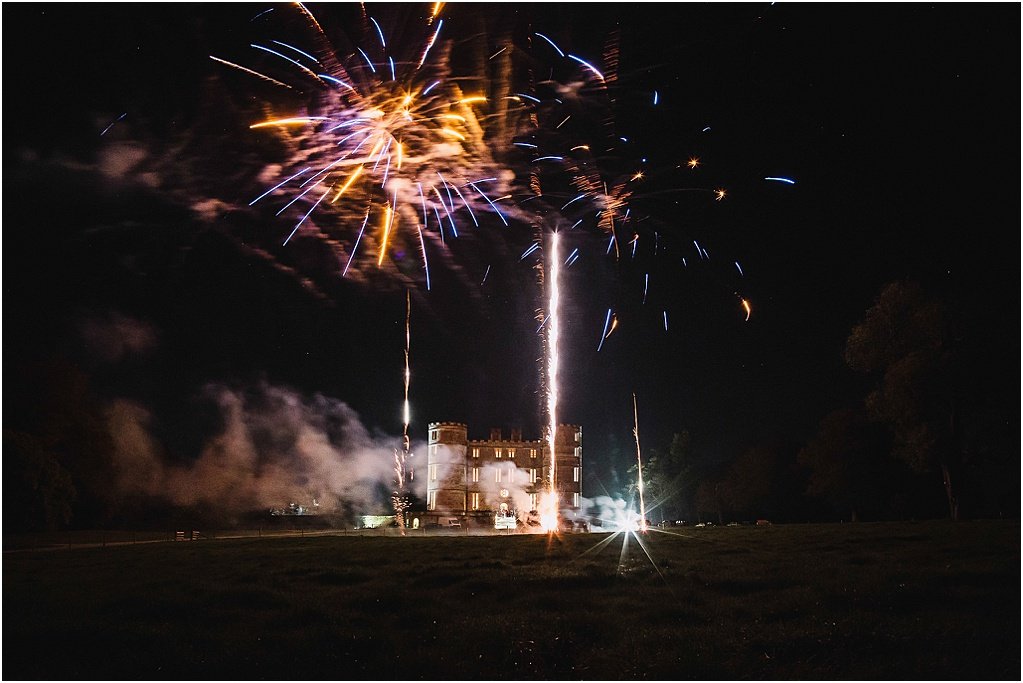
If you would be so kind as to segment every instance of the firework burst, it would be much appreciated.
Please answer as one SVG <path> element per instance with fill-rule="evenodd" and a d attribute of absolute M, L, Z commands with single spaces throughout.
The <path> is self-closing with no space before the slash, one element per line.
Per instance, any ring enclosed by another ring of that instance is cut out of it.
<path fill-rule="evenodd" d="M 365 43 L 344 54 L 334 49 L 321 24 L 301 3 L 294 11 L 304 18 L 311 48 L 273 39 L 250 44 L 251 56 L 259 67 L 211 56 L 217 62 L 267 82 L 292 97 L 301 92 L 304 99 L 281 114 L 271 102 L 265 105 L 267 116 L 250 124 L 253 132 L 275 134 L 288 150 L 287 166 L 267 169 L 273 183 L 250 202 L 250 206 L 266 206 L 274 215 L 291 221 L 281 243 L 311 237 L 328 243 L 336 254 L 342 276 L 352 277 L 372 267 L 394 274 L 407 253 L 418 253 L 420 269 L 405 276 L 430 287 L 429 248 L 438 248 L 468 226 L 478 227 L 484 213 L 507 225 L 506 210 L 499 205 L 513 174 L 497 166 L 485 140 L 484 122 L 490 98 L 484 92 L 465 92 L 449 71 L 451 43 L 443 40 L 444 22 L 436 5 L 415 40 L 388 43 L 386 31 L 374 17 L 363 15 Z"/>

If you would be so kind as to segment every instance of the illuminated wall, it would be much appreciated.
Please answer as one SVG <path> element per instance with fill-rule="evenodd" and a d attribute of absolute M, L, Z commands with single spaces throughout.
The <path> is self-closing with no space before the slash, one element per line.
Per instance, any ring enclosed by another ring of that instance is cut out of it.
<path fill-rule="evenodd" d="M 485 440 L 467 440 L 467 425 L 460 423 L 436 422 L 429 425 L 428 443 L 427 502 L 428 513 L 457 515 L 498 512 L 504 506 L 517 512 L 521 519 L 529 510 L 535 510 L 537 498 L 551 474 L 547 443 L 543 440 L 522 440 L 520 429 L 512 429 L 509 438 L 504 438 L 500 429 L 491 429 L 490 438 Z M 577 425 L 560 424 L 555 439 L 556 484 L 562 511 L 578 511 L 582 482 L 582 428 Z"/>

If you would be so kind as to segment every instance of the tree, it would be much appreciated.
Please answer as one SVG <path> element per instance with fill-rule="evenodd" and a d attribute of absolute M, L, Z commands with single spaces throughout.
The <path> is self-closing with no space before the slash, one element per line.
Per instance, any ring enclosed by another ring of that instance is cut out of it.
<path fill-rule="evenodd" d="M 719 524 L 723 524 L 723 500 L 722 485 L 707 478 L 699 484 L 696 490 L 693 505 L 696 511 L 697 520 L 702 522 L 705 514 L 709 516 L 713 515 L 717 517 Z"/>
<path fill-rule="evenodd" d="M 803 515 L 801 495 L 803 488 L 796 463 L 797 446 L 786 439 L 775 437 L 747 449 L 729 467 L 718 487 L 721 505 L 734 516 L 746 518 L 771 517 L 782 519 L 796 519 Z"/>
<path fill-rule="evenodd" d="M 644 459 L 642 467 L 644 487 L 644 494 L 647 510 L 658 509 L 662 510 L 662 517 L 668 519 L 681 519 L 685 517 L 690 508 L 696 489 L 694 457 L 691 447 L 691 438 L 687 429 L 673 435 L 672 441 L 666 452 L 651 448 L 649 459 Z M 638 471 L 638 464 L 634 463 L 627 470 L 634 482 Z M 629 488 L 630 494 L 635 486 L 633 484 Z"/>
<path fill-rule="evenodd" d="M 817 433 L 807 445 L 802 448 L 797 457 L 799 464 L 808 469 L 807 495 L 829 502 L 836 510 L 847 512 L 851 521 L 858 521 L 864 511 L 876 514 L 887 504 L 886 488 L 893 474 L 890 453 L 890 439 L 880 424 L 870 419 L 865 408 L 849 408 L 833 411 L 822 420 Z"/>
<path fill-rule="evenodd" d="M 77 494 L 70 475 L 53 453 L 44 448 L 36 438 L 26 433 L 5 429 L 3 433 L 3 478 L 4 486 L 3 509 L 5 530 L 30 531 L 53 530 L 66 526 L 72 517 L 72 504 Z"/>
<path fill-rule="evenodd" d="M 867 311 L 864 320 L 855 326 L 847 341 L 844 356 L 848 365 L 855 370 L 875 376 L 878 381 L 865 402 L 869 413 L 890 427 L 894 438 L 894 454 L 918 473 L 940 471 L 951 519 L 959 519 L 958 471 L 963 459 L 957 382 L 953 371 L 955 363 L 946 310 L 941 302 L 929 296 L 917 282 L 897 281 L 885 286 L 874 305 Z"/>

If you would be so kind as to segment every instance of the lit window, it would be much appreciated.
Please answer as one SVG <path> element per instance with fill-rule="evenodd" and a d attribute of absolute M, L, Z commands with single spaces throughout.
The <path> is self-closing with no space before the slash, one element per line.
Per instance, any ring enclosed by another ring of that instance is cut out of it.
<path fill-rule="evenodd" d="M 429 464 L 429 480 L 433 481 L 437 481 L 437 464 Z"/>
<path fill-rule="evenodd" d="M 577 446 L 574 450 L 574 454 L 576 458 L 581 458 L 582 452 L 582 448 Z"/>
<path fill-rule="evenodd" d="M 471 493 L 471 510 L 479 510 L 479 493 Z"/>
<path fill-rule="evenodd" d="M 578 493 L 573 493 L 573 507 L 578 508 L 580 505 L 580 494 Z"/>
<path fill-rule="evenodd" d="M 495 448 L 495 454 L 496 458 L 501 458 L 502 456 L 502 450 L 501 448 L 497 448 L 496 450 Z"/>
<path fill-rule="evenodd" d="M 436 497 L 437 491 L 428 491 L 428 510 L 436 510 Z"/>
<path fill-rule="evenodd" d="M 532 468 L 528 471 L 530 471 L 530 483 L 535 483 L 537 480 L 537 472 L 536 468 Z"/>
<path fill-rule="evenodd" d="M 536 449 L 530 449 L 530 456 L 531 458 L 535 458 L 537 457 L 537 453 Z"/>
<path fill-rule="evenodd" d="M 498 483 L 502 483 L 503 469 L 498 468 L 495 473 L 495 481 Z"/>
<path fill-rule="evenodd" d="M 581 441 L 581 432 L 576 430 L 575 435 L 575 440 L 577 443 Z"/>
<path fill-rule="evenodd" d="M 580 468 L 578 467 L 573 467 L 573 481 L 575 482 L 579 482 L 580 476 Z"/>
<path fill-rule="evenodd" d="M 472 447 L 472 457 L 475 458 L 479 458 L 480 456 L 480 450 L 478 447 L 474 447 L 473 449 Z"/>
<path fill-rule="evenodd" d="M 538 502 L 538 493 L 531 493 L 530 498 L 531 510 L 536 510 Z"/>
<path fill-rule="evenodd" d="M 477 467 L 473 467 L 472 470 L 472 481 L 474 482 L 478 482 L 479 480 L 479 468 Z"/>
<path fill-rule="evenodd" d="M 512 460 L 515 456 L 515 449 L 509 447 L 508 452 L 508 457 Z"/>

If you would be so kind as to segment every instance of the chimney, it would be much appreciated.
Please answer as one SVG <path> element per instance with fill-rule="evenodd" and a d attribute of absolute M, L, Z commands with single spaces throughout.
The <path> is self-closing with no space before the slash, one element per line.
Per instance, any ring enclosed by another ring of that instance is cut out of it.
<path fill-rule="evenodd" d="M 501 428 L 497 427 L 492 427 L 490 430 L 490 441 L 500 441 L 502 437 Z"/>
<path fill-rule="evenodd" d="M 511 428 L 510 440 L 514 442 L 522 442 L 522 432 L 520 428 Z"/>

